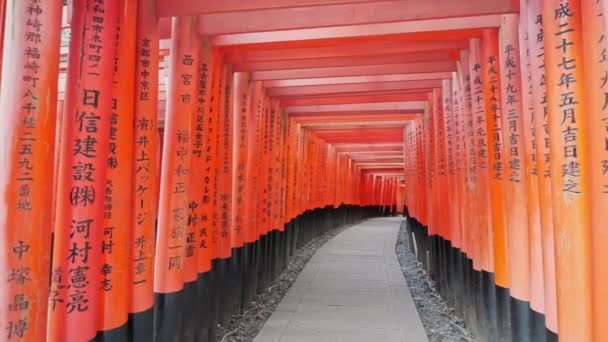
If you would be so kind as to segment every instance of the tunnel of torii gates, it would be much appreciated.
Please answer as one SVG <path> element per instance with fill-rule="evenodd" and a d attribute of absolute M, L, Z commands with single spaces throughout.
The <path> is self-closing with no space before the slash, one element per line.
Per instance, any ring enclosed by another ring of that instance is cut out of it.
<path fill-rule="evenodd" d="M 0 333 L 1 341 L 212 341 L 218 328 L 269 286 L 298 246 L 334 227 L 370 217 L 405 212 L 411 237 L 444 299 L 461 315 L 480 341 L 608 341 L 608 223 L 608 111 L 607 0 L 433 0 L 139 0 L 0 0 L 3 18 L 0 102 L 0 246 L 1 250 Z"/>

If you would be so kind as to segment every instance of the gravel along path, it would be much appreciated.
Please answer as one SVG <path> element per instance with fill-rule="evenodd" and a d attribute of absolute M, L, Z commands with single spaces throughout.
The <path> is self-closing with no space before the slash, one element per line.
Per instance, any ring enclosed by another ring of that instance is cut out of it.
<path fill-rule="evenodd" d="M 396 252 L 404 275 L 430 342 L 457 341 L 471 342 L 475 340 L 471 332 L 464 325 L 464 321 L 460 318 L 456 316 L 454 310 L 446 305 L 447 304 L 435 289 L 434 283 L 426 273 L 422 264 L 417 261 L 413 251 L 409 244 L 409 240 L 407 236 L 406 224 L 405 220 L 400 227 L 399 234 L 396 246 Z"/>

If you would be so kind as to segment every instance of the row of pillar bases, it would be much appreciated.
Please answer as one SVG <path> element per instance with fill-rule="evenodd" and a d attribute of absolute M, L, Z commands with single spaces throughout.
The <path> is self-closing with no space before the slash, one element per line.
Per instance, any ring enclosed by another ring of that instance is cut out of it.
<path fill-rule="evenodd" d="M 213 260 L 213 266 L 209 272 L 198 275 L 197 281 L 184 284 L 183 291 L 167 294 L 156 294 L 154 311 L 145 312 L 140 320 L 134 316 L 122 330 L 123 339 L 108 334 L 112 341 L 130 340 L 141 341 L 170 341 L 215 341 L 218 337 L 218 325 L 229 326 L 232 315 L 247 310 L 255 296 L 262 293 L 272 286 L 275 279 L 285 268 L 296 251 L 309 242 L 335 228 L 353 224 L 367 218 L 387 215 L 393 211 L 387 208 L 374 206 L 362 207 L 345 205 L 335 208 L 330 206 L 305 212 L 286 224 L 282 230 L 276 229 L 261 236 L 255 243 L 246 243 L 242 248 L 233 248 L 229 258 Z"/>
<path fill-rule="evenodd" d="M 545 314 L 536 311 L 531 307 L 529 302 L 520 300 L 511 295 L 509 289 L 496 284 L 494 273 L 485 271 L 474 266 L 473 260 L 459 248 L 452 246 L 451 242 L 437 235 L 429 234 L 428 228 L 413 217 L 407 216 L 407 234 L 410 246 L 416 246 L 416 258 L 424 267 L 429 277 L 433 280 L 436 289 L 450 308 L 454 309 L 456 315 L 464 320 L 466 327 L 470 329 L 478 341 L 505 341 L 554 342 L 558 341 L 558 335 L 546 327 Z"/>

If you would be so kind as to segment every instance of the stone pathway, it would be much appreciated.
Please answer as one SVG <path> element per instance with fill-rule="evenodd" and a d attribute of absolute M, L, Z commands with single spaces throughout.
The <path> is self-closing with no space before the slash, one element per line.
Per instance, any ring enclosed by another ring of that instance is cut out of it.
<path fill-rule="evenodd" d="M 395 253 L 395 245 L 402 217 L 371 219 L 347 229 L 325 244 L 313 257 L 304 269 L 256 338 L 254 342 L 423 342 L 428 340 L 405 280 Z"/>

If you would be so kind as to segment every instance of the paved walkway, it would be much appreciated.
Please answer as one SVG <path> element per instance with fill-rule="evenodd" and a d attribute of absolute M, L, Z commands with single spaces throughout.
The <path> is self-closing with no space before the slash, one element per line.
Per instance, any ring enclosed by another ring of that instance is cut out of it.
<path fill-rule="evenodd" d="M 255 342 L 423 342 L 428 340 L 400 268 L 395 252 L 395 246 L 401 217 L 372 219 L 347 229 L 324 245 L 312 258 L 256 338 Z"/>

